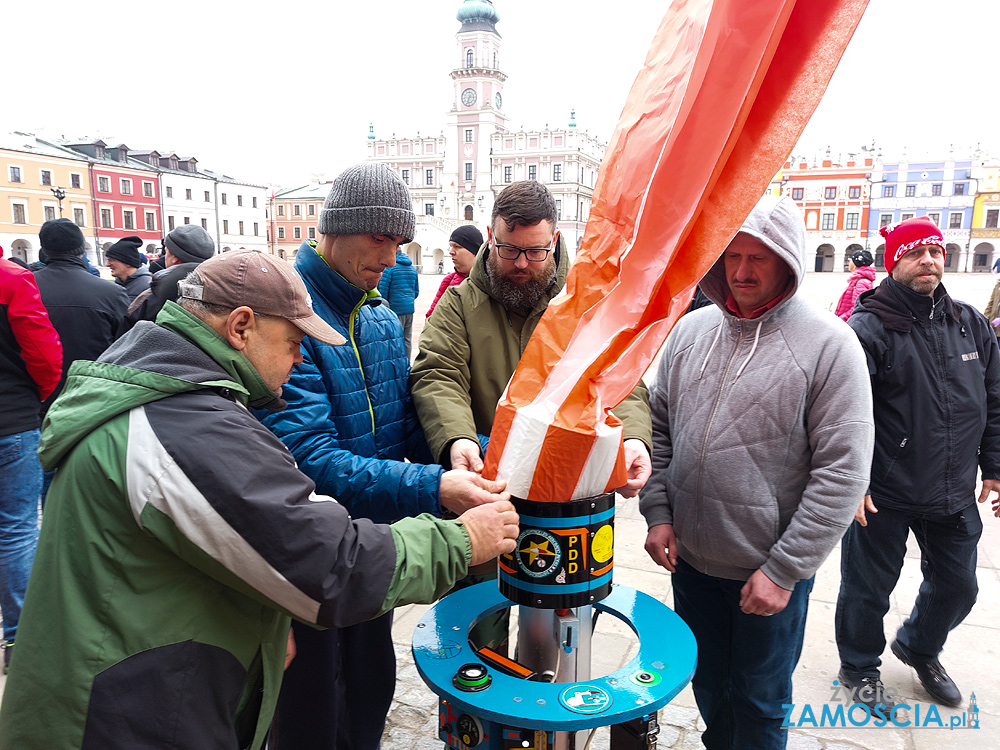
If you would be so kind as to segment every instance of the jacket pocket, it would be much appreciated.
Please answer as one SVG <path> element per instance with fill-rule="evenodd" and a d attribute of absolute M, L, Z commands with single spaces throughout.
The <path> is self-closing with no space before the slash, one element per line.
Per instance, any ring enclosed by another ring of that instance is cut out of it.
<path fill-rule="evenodd" d="M 888 460 L 886 460 L 884 469 L 879 478 L 879 481 L 885 481 L 894 467 L 904 454 L 907 445 L 909 441 L 909 437 L 902 437 L 897 443 L 889 455 Z"/>
<path fill-rule="evenodd" d="M 19 434 L 12 435 L 0 438 L 0 467 L 13 463 L 21 458 L 24 450 L 22 436 Z"/>

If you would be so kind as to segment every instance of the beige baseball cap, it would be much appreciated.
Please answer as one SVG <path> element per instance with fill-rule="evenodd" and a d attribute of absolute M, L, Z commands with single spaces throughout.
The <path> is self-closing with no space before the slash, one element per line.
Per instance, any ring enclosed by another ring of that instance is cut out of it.
<path fill-rule="evenodd" d="M 241 250 L 215 255 L 199 265 L 197 271 L 203 282 L 200 288 L 182 287 L 187 297 L 232 309 L 245 306 L 262 315 L 285 318 L 309 336 L 331 345 L 343 345 L 347 340 L 313 311 L 312 302 L 304 283 L 292 265 L 274 256 L 258 251 Z"/>

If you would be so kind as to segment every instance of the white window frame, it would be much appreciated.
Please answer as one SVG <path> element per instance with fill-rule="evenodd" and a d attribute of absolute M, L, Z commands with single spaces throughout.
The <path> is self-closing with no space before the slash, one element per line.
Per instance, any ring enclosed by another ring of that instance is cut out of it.
<path fill-rule="evenodd" d="M 143 197 L 149 197 L 151 198 L 155 196 L 154 183 L 151 181 L 142 180 L 143 192 Z M 148 187 L 148 193 L 146 192 Z"/>
<path fill-rule="evenodd" d="M 106 176 L 98 175 L 97 178 L 97 192 L 111 194 L 110 182 L 110 178 Z M 103 179 L 106 189 L 101 190 L 102 181 Z"/>
<path fill-rule="evenodd" d="M 70 189 L 82 189 L 83 181 L 82 177 L 83 177 L 82 173 L 70 172 L 69 177 Z M 73 178 L 76 177 L 80 185 L 74 186 L 73 183 Z"/>
<path fill-rule="evenodd" d="M 23 167 L 20 165 L 10 164 L 8 167 L 8 181 L 15 184 L 24 184 L 24 179 L 25 173 Z M 13 170 L 18 170 L 18 180 L 13 179 Z"/>
<path fill-rule="evenodd" d="M 51 211 L 51 218 L 53 220 L 59 218 L 58 213 L 58 207 L 56 203 L 46 200 L 42 200 L 43 214 L 43 221 L 47 221 L 51 219 L 46 218 L 46 211 L 47 209 Z"/>
<path fill-rule="evenodd" d="M 136 231 L 135 214 L 135 209 L 127 209 L 123 208 L 123 229 L 131 231 Z M 128 226 L 130 222 L 132 226 Z"/>
<path fill-rule="evenodd" d="M 836 227 L 836 213 L 824 212 L 821 215 L 820 231 L 833 231 Z M 827 225 L 829 219 L 829 227 Z"/>
<path fill-rule="evenodd" d="M 156 215 L 155 211 L 144 211 L 145 231 L 156 231 Z M 150 226 L 150 217 L 152 217 L 152 226 Z"/>
<path fill-rule="evenodd" d="M 86 227 L 87 213 L 87 208 L 86 204 L 72 203 L 70 205 L 70 209 L 73 215 L 73 220 L 76 224 L 76 216 L 75 213 L 79 209 L 82 213 L 83 219 L 83 223 L 77 225 L 82 228 Z"/>
<path fill-rule="evenodd" d="M 109 206 L 99 206 L 100 228 L 103 229 L 114 229 L 114 214 L 113 207 Z M 110 221 L 106 226 L 104 223 L 104 212 L 108 210 Z"/>
<path fill-rule="evenodd" d="M 53 170 L 43 168 L 39 168 L 39 184 L 44 187 L 55 187 L 55 182 L 53 182 Z M 49 175 L 49 182 L 45 184 L 44 178 L 44 174 L 47 172 Z"/>
<path fill-rule="evenodd" d="M 133 184 L 131 178 L 120 178 L 120 190 L 122 195 L 132 195 Z"/>

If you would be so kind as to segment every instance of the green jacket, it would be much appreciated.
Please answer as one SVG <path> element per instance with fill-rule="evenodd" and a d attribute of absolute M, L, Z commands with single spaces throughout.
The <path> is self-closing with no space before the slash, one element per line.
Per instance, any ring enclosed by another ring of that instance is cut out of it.
<path fill-rule="evenodd" d="M 489 245 L 484 244 L 477 256 L 467 281 L 444 292 L 421 333 L 418 353 L 410 374 L 411 395 L 433 456 L 445 466 L 450 465 L 449 448 L 456 439 L 465 438 L 477 441 L 477 435 L 490 435 L 497 405 L 526 347 L 530 337 L 549 304 L 563 289 L 571 263 L 561 234 L 557 251 L 557 277 L 551 288 L 527 316 L 522 317 L 507 310 L 493 293 L 486 268 Z M 641 381 L 628 398 L 613 411 L 624 422 L 624 439 L 639 438 L 651 450 L 651 427 L 646 386 Z"/>
<path fill-rule="evenodd" d="M 47 500 L 41 534 L 0 714 L 0 747 L 5 750 L 87 748 L 258 748 L 270 723 L 281 678 L 290 616 L 321 626 L 345 626 L 371 618 L 401 603 L 434 600 L 466 573 L 472 547 L 462 525 L 425 516 L 405 519 L 391 528 L 352 518 L 336 500 L 314 495 L 314 484 L 299 471 L 285 448 L 247 409 L 276 399 L 246 358 L 206 325 L 170 301 L 154 323 L 140 323 L 95 362 L 75 362 L 64 391 L 46 417 L 40 453 L 45 468 L 59 467 Z"/>

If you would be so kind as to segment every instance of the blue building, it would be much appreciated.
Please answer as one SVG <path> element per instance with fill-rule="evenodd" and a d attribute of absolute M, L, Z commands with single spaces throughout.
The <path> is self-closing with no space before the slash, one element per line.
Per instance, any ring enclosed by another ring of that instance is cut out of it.
<path fill-rule="evenodd" d="M 974 267 L 974 257 L 970 247 L 973 212 L 978 187 L 975 167 L 979 162 L 967 161 L 939 161 L 884 163 L 876 161 L 871 176 L 871 196 L 870 201 L 868 243 L 876 259 L 876 267 L 884 268 L 884 242 L 879 232 L 880 227 L 921 216 L 928 216 L 941 228 L 946 244 L 945 272 L 980 270 Z"/>

